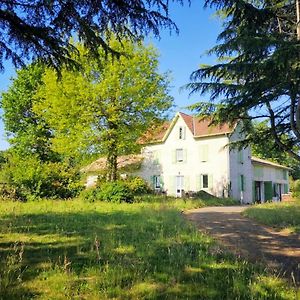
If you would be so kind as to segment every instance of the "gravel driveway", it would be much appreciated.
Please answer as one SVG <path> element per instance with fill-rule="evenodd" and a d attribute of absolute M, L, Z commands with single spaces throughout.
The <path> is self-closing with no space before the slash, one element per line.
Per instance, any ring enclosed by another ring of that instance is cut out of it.
<path fill-rule="evenodd" d="M 296 234 L 292 234 L 276 231 L 275 229 L 261 225 L 249 219 L 242 216 L 241 212 L 247 208 L 246 206 L 232 206 L 230 207 L 209 207 L 191 210 L 184 212 L 186 218 L 196 223 L 199 229 L 209 234 L 218 240 L 223 245 L 232 252 L 253 262 L 265 263 L 268 267 L 277 269 L 281 275 L 290 279 L 300 285 L 300 236 Z"/>

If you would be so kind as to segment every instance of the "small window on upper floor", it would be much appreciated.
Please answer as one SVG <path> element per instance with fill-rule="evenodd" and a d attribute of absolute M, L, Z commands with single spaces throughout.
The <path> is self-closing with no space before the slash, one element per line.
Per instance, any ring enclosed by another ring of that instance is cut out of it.
<path fill-rule="evenodd" d="M 185 138 L 185 127 L 181 126 L 180 125 L 179 130 L 178 134 L 180 135 L 178 135 L 179 139 L 184 140 Z"/>
<path fill-rule="evenodd" d="M 176 149 L 176 161 L 179 162 L 183 162 L 184 158 L 184 154 L 183 149 Z"/>

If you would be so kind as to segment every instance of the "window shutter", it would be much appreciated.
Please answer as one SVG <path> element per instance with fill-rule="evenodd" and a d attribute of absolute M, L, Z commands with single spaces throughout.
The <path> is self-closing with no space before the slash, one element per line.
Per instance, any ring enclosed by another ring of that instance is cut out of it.
<path fill-rule="evenodd" d="M 183 138 L 185 141 L 186 137 L 186 128 L 184 125 L 183 130 Z"/>
<path fill-rule="evenodd" d="M 287 194 L 288 194 L 289 190 L 288 192 L 288 184 L 284 184 L 284 193 Z"/>
<path fill-rule="evenodd" d="M 242 176 L 243 184 L 243 191 L 246 191 L 246 176 Z"/>
<path fill-rule="evenodd" d="M 242 180 L 241 182 L 242 178 L 240 174 L 238 177 L 238 190 L 241 191 L 242 191 L 242 182 L 241 184 Z"/>
<path fill-rule="evenodd" d="M 204 162 L 208 161 L 208 145 L 206 144 L 202 145 L 200 147 L 200 159 L 203 163 Z"/>
<path fill-rule="evenodd" d="M 255 186 L 255 181 L 252 181 L 252 195 L 253 203 L 254 203 L 256 199 L 255 198 L 255 191 L 256 193 Z"/>
<path fill-rule="evenodd" d="M 185 162 L 186 164 L 187 160 L 187 149 L 184 149 L 183 152 L 183 162 Z"/>
<path fill-rule="evenodd" d="M 176 176 L 170 176 L 169 179 L 169 187 L 168 192 L 171 194 L 175 194 L 175 184 Z"/>
<path fill-rule="evenodd" d="M 155 176 L 150 176 L 150 180 L 153 190 L 155 187 Z"/>
<path fill-rule="evenodd" d="M 209 175 L 208 176 L 208 188 L 213 188 L 213 175 L 211 174 Z"/>
<path fill-rule="evenodd" d="M 190 189 L 190 177 L 189 176 L 185 176 L 184 179 L 184 189 L 185 191 L 189 191 Z"/>
<path fill-rule="evenodd" d="M 201 185 L 202 187 L 201 180 L 201 175 L 197 175 L 196 178 L 196 191 L 202 190 L 201 189 Z"/>
<path fill-rule="evenodd" d="M 160 185 L 163 191 L 164 187 L 164 180 L 163 176 L 160 176 Z"/>
<path fill-rule="evenodd" d="M 175 164 L 177 162 L 176 151 L 177 150 L 173 150 L 172 153 L 172 163 Z"/>

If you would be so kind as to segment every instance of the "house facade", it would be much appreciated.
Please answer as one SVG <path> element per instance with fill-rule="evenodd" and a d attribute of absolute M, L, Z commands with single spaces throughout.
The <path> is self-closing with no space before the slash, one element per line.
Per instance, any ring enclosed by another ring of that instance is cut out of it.
<path fill-rule="evenodd" d="M 139 175 L 149 182 L 154 189 L 164 191 L 169 195 L 180 197 L 189 192 L 205 191 L 219 197 L 232 197 L 238 199 L 243 203 L 262 202 L 269 200 L 280 200 L 282 194 L 288 192 L 288 168 L 268 161 L 251 157 L 251 151 L 250 147 L 241 150 L 229 149 L 229 143 L 239 140 L 241 136 L 241 129 L 239 124 L 231 127 L 227 124 L 211 127 L 209 119 L 201 119 L 182 113 L 177 113 L 173 120 L 155 131 L 153 135 L 144 143 L 142 154 L 144 158 Z"/>

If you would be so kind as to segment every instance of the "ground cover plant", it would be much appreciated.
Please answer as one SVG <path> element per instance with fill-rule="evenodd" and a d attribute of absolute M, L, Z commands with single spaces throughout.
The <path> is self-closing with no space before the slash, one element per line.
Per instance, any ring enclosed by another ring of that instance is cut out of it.
<path fill-rule="evenodd" d="M 295 202 L 289 202 L 269 203 L 261 204 L 249 207 L 244 213 L 244 215 L 266 225 L 275 227 L 279 229 L 286 229 L 291 232 L 300 233 L 300 201 L 296 200 Z"/>
<path fill-rule="evenodd" d="M 130 204 L 126 203 L 91 202 L 80 200 L 71 200 L 67 201 L 49 200 L 23 203 L 17 202 L 0 202 L 0 299 L 177 299 L 297 299 L 296 290 L 290 287 L 282 280 L 269 274 L 263 269 L 224 253 L 212 239 L 201 233 L 191 224 L 182 217 L 181 209 L 205 205 L 205 201 L 195 200 L 170 199 L 156 196 L 151 203 L 150 195 L 144 202 Z"/>

